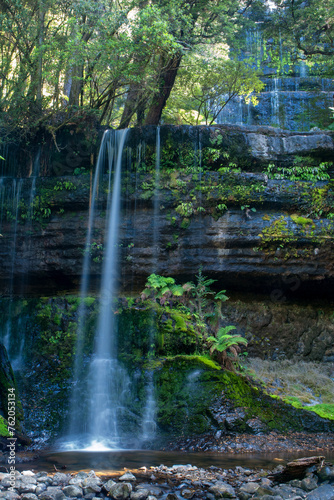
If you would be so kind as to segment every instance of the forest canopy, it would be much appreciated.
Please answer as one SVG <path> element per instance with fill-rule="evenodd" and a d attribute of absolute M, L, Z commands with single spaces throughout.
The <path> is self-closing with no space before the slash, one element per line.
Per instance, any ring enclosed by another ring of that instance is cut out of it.
<path fill-rule="evenodd" d="M 43 126 L 55 129 L 74 117 L 91 115 L 101 124 L 122 128 L 137 124 L 158 124 L 163 116 L 164 123 L 214 123 L 218 111 L 235 95 L 255 100 L 254 94 L 262 89 L 258 72 L 249 61 L 231 57 L 230 47 L 236 55 L 238 35 L 242 30 L 256 26 L 260 18 L 267 36 L 284 37 L 284 42 L 292 48 L 297 58 L 327 57 L 334 53 L 333 34 L 333 0 L 284 1 L 234 0 L 59 0 L 0 0 L 1 59 L 0 64 L 0 125 L 7 132 L 18 127 L 25 129 Z"/>

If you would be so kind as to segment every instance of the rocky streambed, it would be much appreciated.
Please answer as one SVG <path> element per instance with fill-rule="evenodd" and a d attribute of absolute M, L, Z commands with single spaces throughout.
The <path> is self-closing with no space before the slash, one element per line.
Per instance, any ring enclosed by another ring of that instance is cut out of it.
<path fill-rule="evenodd" d="M 96 500 L 106 498 L 117 500 L 127 499 L 134 500 L 153 500 L 210 499 L 229 498 L 243 500 L 258 498 L 265 500 L 276 500 L 287 499 L 300 500 L 305 498 L 309 500 L 334 500 L 334 468 L 332 464 L 321 461 L 320 465 L 314 465 L 304 470 L 298 479 L 293 479 L 284 483 L 278 483 L 277 474 L 284 469 L 284 465 L 278 465 L 275 470 L 251 469 L 240 467 L 225 469 L 213 466 L 206 469 L 190 465 L 175 465 L 168 467 L 163 465 L 148 468 L 144 467 L 133 471 L 127 470 L 121 473 L 100 474 L 93 471 L 87 472 L 69 473 L 57 472 L 53 474 L 29 471 L 5 473 L 0 473 L 0 497 L 9 500 L 55 500 L 78 499 Z"/>

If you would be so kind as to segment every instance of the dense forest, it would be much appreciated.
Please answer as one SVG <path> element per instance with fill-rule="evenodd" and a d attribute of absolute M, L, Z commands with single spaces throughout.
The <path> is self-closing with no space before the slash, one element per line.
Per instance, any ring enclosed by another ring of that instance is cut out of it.
<path fill-rule="evenodd" d="M 219 112 L 233 96 L 239 95 L 256 102 L 256 93 L 263 87 L 253 58 L 248 57 L 243 47 L 244 39 L 240 34 L 259 26 L 264 33 L 271 59 L 287 48 L 291 62 L 305 61 L 315 71 L 330 77 L 333 69 L 331 57 L 334 52 L 333 1 L 313 0 L 278 0 L 266 2 L 262 0 L 119 0 L 102 0 L 98 2 L 86 0 L 1 0 L 0 7 L 1 60 L 0 65 L 0 120 L 3 136 L 17 127 L 25 131 L 44 126 L 53 132 L 72 119 L 90 116 L 103 125 L 122 128 L 134 125 L 167 123 L 212 124 Z"/>

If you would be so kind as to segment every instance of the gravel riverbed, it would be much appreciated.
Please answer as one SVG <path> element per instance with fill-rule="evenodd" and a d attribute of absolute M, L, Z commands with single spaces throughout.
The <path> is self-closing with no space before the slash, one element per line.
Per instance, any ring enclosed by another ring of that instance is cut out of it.
<path fill-rule="evenodd" d="M 279 465 L 273 470 L 249 469 L 238 466 L 229 470 L 216 467 L 202 468 L 191 465 L 160 466 L 105 474 L 101 474 L 97 471 L 71 473 L 57 472 L 53 473 L 28 471 L 19 472 L 15 470 L 0 473 L 0 497 L 9 500 L 60 500 L 73 499 L 100 500 L 105 498 L 117 500 L 160 500 L 205 499 L 214 500 L 222 498 L 245 500 L 251 499 L 274 500 L 290 499 L 295 500 L 334 500 L 334 467 L 331 463 L 311 467 L 298 479 L 293 479 L 286 483 L 276 484 L 271 475 L 283 469 L 283 465 Z"/>

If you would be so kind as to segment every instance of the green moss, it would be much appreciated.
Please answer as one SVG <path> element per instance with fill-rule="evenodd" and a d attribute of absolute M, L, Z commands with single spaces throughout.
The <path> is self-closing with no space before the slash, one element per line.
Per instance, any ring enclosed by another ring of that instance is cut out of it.
<path fill-rule="evenodd" d="M 216 421 L 211 409 L 214 405 L 219 409 L 229 407 L 233 413 L 233 408 L 241 408 L 244 415 L 237 419 L 234 430 L 238 432 L 250 432 L 247 421 L 256 418 L 260 420 L 268 431 L 275 430 L 284 433 L 293 430 L 316 430 L 325 429 L 324 423 L 318 421 L 316 416 L 302 408 L 296 408 L 283 402 L 278 398 L 272 398 L 253 385 L 249 380 L 242 375 L 222 370 L 216 365 L 212 366 L 212 362 L 200 356 L 176 356 L 163 359 L 155 368 L 155 382 L 157 390 L 158 418 L 158 423 L 163 432 L 181 435 L 196 435 L 207 432 L 212 432 L 219 427 L 224 428 L 224 423 Z"/>
<path fill-rule="evenodd" d="M 300 225 L 304 227 L 308 225 L 313 225 L 311 226 L 315 227 L 313 220 L 296 214 L 292 214 L 290 217 L 294 223 Z"/>
<path fill-rule="evenodd" d="M 334 420 L 334 404 L 316 404 L 318 405 L 309 406 L 305 408 L 314 412 L 320 416 L 320 417 L 332 420 Z"/>
<path fill-rule="evenodd" d="M 5 419 L 0 415 L 0 436 L 3 437 L 9 437 L 8 429 L 8 425 Z"/>
<path fill-rule="evenodd" d="M 85 297 L 83 300 L 84 303 L 86 307 L 90 307 L 95 301 L 96 300 L 95 297 Z"/>

